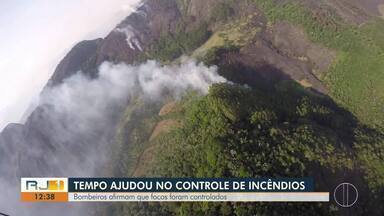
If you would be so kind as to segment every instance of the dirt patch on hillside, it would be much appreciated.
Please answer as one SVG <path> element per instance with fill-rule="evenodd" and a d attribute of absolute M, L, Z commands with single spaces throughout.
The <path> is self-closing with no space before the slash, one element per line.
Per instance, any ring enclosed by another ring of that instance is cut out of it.
<path fill-rule="evenodd" d="M 234 70 L 239 72 L 236 74 L 222 74 L 233 81 L 258 86 L 267 86 L 280 80 L 291 79 L 295 80 L 300 83 L 305 87 L 312 88 L 323 93 L 327 93 L 327 90 L 320 80 L 321 76 L 327 71 L 336 56 L 336 52 L 328 49 L 312 42 L 308 39 L 306 34 L 302 29 L 287 22 L 279 22 L 272 26 L 261 26 L 262 31 L 253 41 L 242 48 L 237 52 L 228 52 L 223 55 L 219 64 L 225 67 L 235 67 Z"/>
<path fill-rule="evenodd" d="M 182 111 L 182 107 L 178 106 L 179 105 L 175 102 L 171 102 L 166 104 L 161 108 L 161 110 L 159 112 L 158 116 L 163 116 L 168 115 L 168 114 Z"/>
<path fill-rule="evenodd" d="M 344 2 L 346 1 L 351 2 L 357 6 L 355 7 L 360 7 L 366 11 L 368 13 L 375 16 L 379 16 L 383 14 L 380 13 L 379 7 L 380 9 L 380 5 L 384 5 L 384 0 L 344 0 Z"/>
<path fill-rule="evenodd" d="M 384 17 L 384 4 L 382 4 L 378 6 L 378 9 L 382 17 Z"/>
<path fill-rule="evenodd" d="M 134 177 L 140 177 L 145 176 L 148 171 L 152 166 L 157 152 L 159 150 L 157 142 L 155 141 L 156 142 L 151 142 L 149 147 L 147 148 L 142 152 L 137 160 L 135 167 L 133 170 L 132 175 Z M 150 141 L 152 141 L 157 137 L 162 134 L 163 134 L 167 133 L 176 128 L 180 128 L 182 124 L 181 120 L 175 119 L 168 119 L 166 120 L 160 121 L 155 127 L 150 138 Z M 172 102 L 168 105 L 174 104 L 174 102 Z"/>
<path fill-rule="evenodd" d="M 173 129 L 180 127 L 182 124 L 181 120 L 172 119 L 168 119 L 166 120 L 160 121 L 155 127 L 150 138 L 150 141 L 157 137 L 158 136 L 163 133 L 166 133 L 172 130 Z"/>
<path fill-rule="evenodd" d="M 315 75 L 319 77 L 322 73 L 327 71 L 329 67 L 336 55 L 335 52 L 328 49 L 317 44 L 311 42 L 307 37 L 305 32 L 301 29 L 287 22 L 278 22 L 271 28 L 267 30 L 267 35 L 270 39 L 274 47 L 284 54 L 286 56 L 300 61 L 309 63 L 312 68 Z"/>
<path fill-rule="evenodd" d="M 156 145 L 155 145 L 148 148 L 142 153 L 138 159 L 135 167 L 133 172 L 132 173 L 132 177 L 144 177 L 148 171 L 152 166 L 158 149 Z"/>
<path fill-rule="evenodd" d="M 359 25 L 365 23 L 375 16 L 381 16 L 379 8 L 380 5 L 384 4 L 384 0 L 302 0 L 301 2 L 305 5 L 310 7 L 311 11 L 317 13 L 320 11 L 324 11 L 329 13 L 329 16 L 332 16 L 333 13 L 339 16 L 345 21 L 349 23 Z"/>
<path fill-rule="evenodd" d="M 220 55 L 219 62 L 215 62 L 219 67 L 222 75 L 234 82 L 267 88 L 280 80 L 295 80 L 299 83 L 308 88 L 312 88 L 321 93 L 327 93 L 327 89 L 321 81 L 321 79 L 328 70 L 336 56 L 336 52 L 313 42 L 309 39 L 303 29 L 288 22 L 278 22 L 273 25 L 268 25 L 266 20 L 259 17 L 256 21 L 252 23 L 252 27 L 260 29 L 259 33 L 244 46 L 237 51 L 226 51 Z"/>

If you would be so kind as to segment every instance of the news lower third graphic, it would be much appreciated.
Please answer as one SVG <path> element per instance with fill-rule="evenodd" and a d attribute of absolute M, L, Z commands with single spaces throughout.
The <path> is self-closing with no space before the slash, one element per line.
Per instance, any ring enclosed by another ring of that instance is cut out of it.
<path fill-rule="evenodd" d="M 340 206 L 346 208 L 351 207 L 357 202 L 358 198 L 358 191 L 356 187 L 353 184 L 349 183 L 342 183 L 338 185 L 334 191 L 334 194 L 333 194 L 335 202 Z"/>
<path fill-rule="evenodd" d="M 279 178 L 275 179 L 267 178 L 162 178 L 21 178 L 21 200 L 28 202 L 330 202 L 330 192 L 314 192 L 314 182 L 312 178 Z M 343 201 L 343 204 L 353 204 L 350 202 Z"/>

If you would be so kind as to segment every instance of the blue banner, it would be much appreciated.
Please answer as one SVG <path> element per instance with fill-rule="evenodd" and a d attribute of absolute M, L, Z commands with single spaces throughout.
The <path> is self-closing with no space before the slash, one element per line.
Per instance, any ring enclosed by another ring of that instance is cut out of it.
<path fill-rule="evenodd" d="M 312 178 L 68 178 L 68 192 L 314 192 L 314 182 Z"/>

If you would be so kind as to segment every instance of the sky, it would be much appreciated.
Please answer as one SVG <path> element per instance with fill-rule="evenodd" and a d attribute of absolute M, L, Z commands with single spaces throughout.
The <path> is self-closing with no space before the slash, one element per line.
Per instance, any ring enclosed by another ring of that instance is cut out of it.
<path fill-rule="evenodd" d="M 104 37 L 123 19 L 132 12 L 141 0 L 17 0 L 0 0 L 0 131 L 9 123 L 21 123 L 25 113 L 36 102 L 40 92 L 54 71 L 55 67 L 68 51 L 78 42 L 82 40 Z"/>

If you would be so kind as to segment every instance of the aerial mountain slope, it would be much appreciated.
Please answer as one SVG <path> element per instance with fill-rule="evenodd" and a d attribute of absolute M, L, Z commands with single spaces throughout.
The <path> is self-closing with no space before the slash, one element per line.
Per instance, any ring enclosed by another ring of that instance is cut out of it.
<path fill-rule="evenodd" d="M 76 148 L 88 148 L 90 143 L 100 144 L 109 143 L 113 156 L 107 164 L 100 164 L 100 172 L 118 176 L 228 176 L 314 176 L 320 190 L 331 190 L 338 182 L 348 180 L 357 183 L 363 195 L 362 204 L 353 209 L 358 214 L 382 214 L 384 210 L 377 204 L 383 201 L 384 171 L 383 165 L 384 89 L 384 25 L 381 19 L 384 2 L 379 0 L 355 1 L 339 0 L 333 1 L 297 0 L 249 0 L 233 1 L 211 0 L 147 0 L 138 9 L 119 24 L 106 38 L 81 42 L 74 47 L 57 67 L 45 90 L 59 85 L 79 71 L 92 79 L 98 77 L 98 68 L 105 61 L 138 65 L 149 59 L 155 59 L 166 65 L 180 63 L 183 55 L 192 57 L 209 65 L 217 65 L 220 74 L 235 84 L 214 85 L 207 96 L 202 97 L 191 92 L 180 101 L 176 101 L 172 98 L 153 104 L 137 99 L 135 103 L 124 101 L 112 108 L 93 129 L 82 133 L 65 129 L 74 133 L 63 137 L 54 133 L 71 120 L 65 116 L 57 117 L 52 107 L 41 105 L 33 112 L 24 125 L 9 125 L 0 135 L 0 167 L 6 176 L 50 175 L 57 168 L 49 161 L 59 161 L 48 154 L 63 150 L 76 152 Z M 206 205 L 201 204 L 161 205 L 151 204 L 142 206 L 122 205 L 112 205 L 101 209 L 99 214 L 124 213 L 145 213 L 184 214 L 194 210 L 196 214 L 208 214 L 248 215 L 254 213 L 264 214 L 272 208 L 276 210 L 276 214 L 304 212 L 322 214 L 338 214 L 347 213 L 333 205 L 240 205 L 228 204 Z M 6 169 L 9 164 L 16 164 L 16 170 Z M 33 150 L 20 153 L 26 146 Z M 81 156 L 72 154 L 73 160 Z"/>
<path fill-rule="evenodd" d="M 319 44 L 311 42 L 319 40 L 327 40 L 331 33 L 345 40 L 353 40 L 372 41 L 364 36 L 370 36 L 375 47 L 380 32 L 376 35 L 368 34 L 371 29 L 362 27 L 353 29 L 357 26 L 370 25 L 374 19 L 380 15 L 379 9 L 382 4 L 379 0 L 363 1 L 297 1 L 277 1 L 275 5 L 272 1 L 241 1 L 236 3 L 229 1 L 174 1 L 166 0 L 161 3 L 150 0 L 120 24 L 104 39 L 91 42 L 82 42 L 76 46 L 57 68 L 51 80 L 59 80 L 81 69 L 84 73 L 95 74 L 97 66 L 106 61 L 133 63 L 138 60 L 148 58 L 173 59 L 186 52 L 190 52 L 206 41 L 210 33 L 214 34 L 203 49 L 224 45 L 218 40 L 237 41 L 242 48 L 242 62 L 251 59 L 254 68 L 270 66 L 307 86 L 311 86 L 321 92 L 327 92 L 323 78 L 331 65 L 337 69 L 339 59 L 344 48 L 352 52 L 355 47 L 343 47 L 349 44 L 338 45 L 339 41 L 323 41 Z M 332 90 L 333 84 L 327 88 L 335 92 L 335 96 L 347 103 L 348 95 L 339 95 L 339 89 Z M 354 30 L 358 34 L 362 34 L 362 38 L 342 38 Z M 313 39 L 310 33 L 312 27 L 317 27 L 319 32 L 313 32 Z M 183 43 L 186 37 L 194 37 L 190 43 Z M 229 34 L 232 38 L 222 38 L 217 35 Z M 356 100 L 360 100 L 365 95 L 356 95 Z M 199 27 L 205 29 L 210 32 L 199 32 Z M 270 17 L 262 15 L 263 10 L 259 9 L 264 9 Z M 339 77 L 329 81 L 340 82 Z M 225 28 L 224 23 L 233 24 Z M 373 89 L 378 84 L 373 83 Z M 82 58 L 75 58 L 78 54 Z M 70 60 L 71 56 L 77 60 Z"/>
<path fill-rule="evenodd" d="M 359 1 L 276 1 L 270 0 L 236 1 L 175 1 L 167 0 L 162 2 L 148 1 L 135 13 L 127 18 L 103 40 L 94 42 L 97 49 L 94 55 L 82 60 L 78 67 L 68 68 L 69 75 L 80 69 L 86 73 L 95 74 L 97 67 L 104 61 L 133 63 L 148 59 L 172 60 L 183 54 L 197 56 L 204 54 L 213 48 L 231 44 L 241 48 L 238 53 L 228 56 L 228 60 L 235 61 L 256 71 L 260 68 L 267 73 L 267 78 L 274 77 L 275 71 L 280 71 L 290 79 L 294 79 L 307 87 L 311 87 L 320 92 L 329 94 L 336 100 L 345 106 L 365 122 L 375 127 L 384 126 L 380 108 L 384 100 L 381 93 L 383 60 L 382 32 L 383 22 L 380 18 L 383 5 L 381 0 Z M 66 77 L 66 69 L 60 66 L 52 79 Z M 67 58 L 61 65 L 70 60 Z M 266 77 L 261 71 L 260 76 Z"/>

